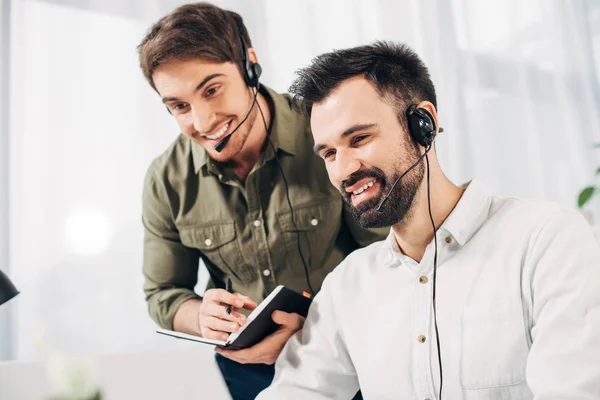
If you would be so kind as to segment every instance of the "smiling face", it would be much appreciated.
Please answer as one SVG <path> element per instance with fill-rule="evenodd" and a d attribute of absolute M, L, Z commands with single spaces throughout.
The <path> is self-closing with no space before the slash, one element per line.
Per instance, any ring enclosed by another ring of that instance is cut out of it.
<path fill-rule="evenodd" d="M 343 82 L 322 101 L 314 104 L 312 108 L 311 125 L 315 143 L 315 152 L 324 159 L 331 183 L 338 188 L 346 201 L 351 207 L 354 217 L 362 227 L 386 227 L 394 225 L 410 216 L 416 196 L 422 183 L 425 169 L 422 162 L 413 169 L 393 187 L 395 180 L 416 162 L 421 154 L 418 146 L 413 141 L 398 120 L 398 110 L 380 96 L 373 84 L 361 76 L 349 79 Z M 376 210 L 387 193 L 391 194 L 380 212 Z M 403 109 L 400 114 L 404 117 Z"/>
<path fill-rule="evenodd" d="M 156 69 L 152 76 L 154 84 L 164 103 L 176 120 L 183 134 L 202 146 L 215 161 L 224 162 L 233 160 L 242 150 L 249 136 L 257 116 L 258 110 L 255 106 L 246 122 L 239 127 L 221 153 L 213 149 L 215 145 L 234 130 L 245 118 L 252 105 L 254 97 L 251 91 L 245 83 L 237 65 L 232 62 L 218 63 L 194 59 L 184 61 L 174 60 L 161 65 Z"/>

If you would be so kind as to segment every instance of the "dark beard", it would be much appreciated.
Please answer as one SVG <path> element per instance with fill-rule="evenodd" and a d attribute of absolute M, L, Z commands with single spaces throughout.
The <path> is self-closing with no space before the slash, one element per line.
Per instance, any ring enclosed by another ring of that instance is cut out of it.
<path fill-rule="evenodd" d="M 399 181 L 393 189 L 384 205 L 377 212 L 377 208 L 396 180 L 407 168 L 402 169 L 401 172 L 396 171 L 392 177 L 388 177 L 381 169 L 375 168 L 359 170 L 341 183 L 340 191 L 343 195 L 344 199 L 349 206 L 353 217 L 362 228 L 377 228 L 393 226 L 408 216 L 411 211 L 414 200 L 419 190 L 420 185 L 423 180 L 425 170 L 425 166 L 421 163 Z M 381 184 L 381 194 L 362 202 L 356 207 L 352 204 L 351 193 L 346 192 L 345 188 L 351 186 L 363 178 L 374 178 Z M 416 162 L 420 155 L 417 148 L 411 160 L 411 165 Z"/>

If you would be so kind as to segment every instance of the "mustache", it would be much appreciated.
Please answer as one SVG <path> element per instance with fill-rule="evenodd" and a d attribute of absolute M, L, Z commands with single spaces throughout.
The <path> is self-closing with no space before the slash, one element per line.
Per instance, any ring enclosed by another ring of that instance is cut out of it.
<path fill-rule="evenodd" d="M 362 169 L 353 173 L 345 180 L 340 183 L 340 192 L 346 193 L 345 189 L 357 183 L 359 180 L 367 178 L 376 178 L 383 186 L 386 180 L 385 175 L 383 171 L 377 168 L 371 168 L 369 169 Z"/>

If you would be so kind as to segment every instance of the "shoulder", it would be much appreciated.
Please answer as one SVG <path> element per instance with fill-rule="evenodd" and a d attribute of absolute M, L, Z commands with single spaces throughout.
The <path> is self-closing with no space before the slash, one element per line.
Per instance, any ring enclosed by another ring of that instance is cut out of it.
<path fill-rule="evenodd" d="M 497 197 L 493 197 L 490 210 L 491 218 L 503 218 L 512 223 L 518 223 L 521 230 L 522 229 L 530 230 L 534 233 L 557 223 L 561 224 L 587 226 L 586 222 L 582 215 L 574 209 L 552 202 L 509 197 L 505 198 Z"/>

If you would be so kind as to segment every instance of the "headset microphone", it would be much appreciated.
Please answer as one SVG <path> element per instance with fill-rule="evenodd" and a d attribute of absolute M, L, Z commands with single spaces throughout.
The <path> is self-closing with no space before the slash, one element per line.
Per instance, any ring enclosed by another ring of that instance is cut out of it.
<path fill-rule="evenodd" d="M 427 154 L 431 148 L 431 144 L 426 150 L 423 155 L 421 155 L 415 163 L 409 168 L 399 177 L 396 179 L 389 191 L 384 197 L 384 198 L 380 203 L 376 210 L 379 212 L 383 212 L 382 207 L 387 200 L 391 194 L 397 183 L 409 172 L 420 163 Z"/>
<path fill-rule="evenodd" d="M 247 119 L 252 111 L 257 101 L 257 97 L 258 91 L 256 90 L 254 97 L 253 102 L 248 112 L 245 117 L 237 126 L 234 130 L 217 143 L 214 147 L 214 148 L 217 152 L 221 152 L 230 139 L 233 133 L 238 130 Z"/>
<path fill-rule="evenodd" d="M 379 212 L 383 212 L 382 207 L 389 197 L 398 182 L 422 161 L 424 157 L 426 157 L 432 146 L 436 133 L 435 121 L 429 111 L 423 108 L 419 108 L 413 104 L 407 110 L 407 117 L 409 132 L 412 138 L 420 145 L 425 147 L 425 151 L 412 166 L 396 179 L 389 191 L 380 203 L 376 210 Z M 439 127 L 439 132 L 443 132 L 443 128 Z"/>
<path fill-rule="evenodd" d="M 241 60 L 241 65 L 242 75 L 247 86 L 253 90 L 254 90 L 254 100 L 247 114 L 240 124 L 228 135 L 216 144 L 214 148 L 217 152 L 221 152 L 230 139 L 232 134 L 246 121 L 255 105 L 257 101 L 258 90 L 260 86 L 259 81 L 262 71 L 260 64 L 251 61 L 248 56 L 248 47 L 242 34 L 243 30 L 240 21 L 234 17 L 235 24 L 236 23 L 242 49 Z"/>

